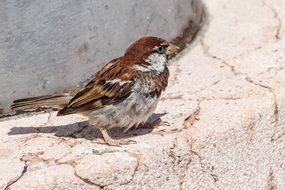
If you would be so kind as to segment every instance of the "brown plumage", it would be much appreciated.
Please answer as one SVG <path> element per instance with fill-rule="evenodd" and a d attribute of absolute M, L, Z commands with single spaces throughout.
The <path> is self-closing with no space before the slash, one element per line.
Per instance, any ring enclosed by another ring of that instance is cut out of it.
<path fill-rule="evenodd" d="M 162 91 L 166 89 L 169 73 L 168 69 L 166 65 L 168 56 L 176 52 L 177 47 L 160 38 L 152 37 L 144 37 L 133 43 L 122 57 L 114 59 L 104 66 L 95 76 L 73 89 L 68 93 L 54 95 L 50 95 L 16 100 L 11 107 L 14 110 L 24 110 L 45 107 L 50 107 L 60 109 L 57 115 L 60 116 L 76 113 L 80 113 L 88 117 L 93 124 L 100 129 L 106 142 L 110 145 L 128 144 L 129 140 L 121 141 L 112 139 L 107 133 L 106 129 L 114 127 L 130 128 L 131 126 L 140 124 L 145 122 L 155 108 Z"/>
<path fill-rule="evenodd" d="M 120 58 L 114 60 L 109 63 L 99 71 L 95 78 L 88 83 L 83 90 L 77 93 L 62 110 L 59 111 L 57 115 L 65 115 L 80 112 L 84 112 L 100 108 L 105 105 L 107 105 L 119 102 L 125 99 L 131 92 L 131 88 L 134 84 L 133 76 L 131 75 L 126 76 L 126 73 L 130 72 L 130 68 L 123 66 L 120 62 Z M 118 83 L 109 83 L 106 81 L 110 81 L 118 79 L 122 81 L 132 81 L 130 82 L 126 82 L 121 85 Z"/>

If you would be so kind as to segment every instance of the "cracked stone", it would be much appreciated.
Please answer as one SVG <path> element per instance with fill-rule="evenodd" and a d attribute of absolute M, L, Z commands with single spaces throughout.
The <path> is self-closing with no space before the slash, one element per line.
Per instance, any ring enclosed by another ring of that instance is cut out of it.
<path fill-rule="evenodd" d="M 87 156 L 79 161 L 76 166 L 76 173 L 82 177 L 100 186 L 107 186 L 113 184 L 123 184 L 127 183 L 131 180 L 137 166 L 139 162 L 134 158 L 127 153 L 119 152 L 117 153 L 106 153 L 102 155 L 93 155 Z"/>
<path fill-rule="evenodd" d="M 48 190 L 53 189 L 71 189 L 69 190 L 75 189 L 79 189 L 95 190 L 100 189 L 100 187 L 94 186 L 86 183 L 75 176 L 73 167 L 69 165 L 60 165 L 58 166 L 53 166 L 29 172 L 29 171 L 24 175 L 15 183 L 11 186 L 10 187 L 11 190 L 14 189 L 21 189 L 25 190 L 36 189 Z"/>
<path fill-rule="evenodd" d="M 0 169 L 1 173 L 0 178 L 0 189 L 4 189 L 10 184 L 14 183 L 22 174 L 23 169 L 25 165 L 23 162 L 21 162 L 19 158 L 7 157 L 5 156 L 3 159 L 3 155 L 2 153 L 0 160 Z M 0 152 L 3 153 L 3 150 Z"/>
<path fill-rule="evenodd" d="M 204 3 L 207 9 L 207 15 L 204 28 L 197 37 L 196 41 L 175 58 L 170 65 L 170 76 L 169 85 L 163 95 L 153 116 L 149 121 L 150 123 L 159 122 L 155 127 L 140 126 L 125 133 L 115 130 L 110 133 L 117 138 L 132 138 L 137 144 L 119 147 L 110 147 L 96 142 L 101 136 L 98 131 L 85 124 L 86 118 L 76 115 L 58 117 L 45 113 L 22 117 L 14 117 L 0 121 L 0 189 L 123 189 L 192 189 L 285 189 L 285 53 L 285 29 L 283 24 L 285 16 L 285 3 L 281 0 L 252 0 L 244 1 L 222 0 L 217 1 L 205 0 Z"/>
<path fill-rule="evenodd" d="M 37 155 L 37 159 L 48 160 L 55 160 L 62 157 L 63 156 L 69 152 L 69 148 L 71 148 L 66 144 L 64 143 L 59 140 L 45 137 L 36 137 L 38 138 L 34 138 L 28 141 L 23 145 L 21 149 L 24 154 L 28 154 Z"/>

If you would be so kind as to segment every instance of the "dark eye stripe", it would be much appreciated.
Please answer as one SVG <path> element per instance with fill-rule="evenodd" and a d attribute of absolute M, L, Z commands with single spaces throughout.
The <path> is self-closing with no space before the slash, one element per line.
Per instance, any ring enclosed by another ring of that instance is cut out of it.
<path fill-rule="evenodd" d="M 157 52 L 162 54 L 165 53 L 166 49 L 168 45 L 161 45 L 157 47 L 156 50 Z"/>
<path fill-rule="evenodd" d="M 160 46 L 159 46 L 157 49 L 157 50 L 159 53 L 163 53 L 164 48 L 163 50 L 164 47 Z"/>

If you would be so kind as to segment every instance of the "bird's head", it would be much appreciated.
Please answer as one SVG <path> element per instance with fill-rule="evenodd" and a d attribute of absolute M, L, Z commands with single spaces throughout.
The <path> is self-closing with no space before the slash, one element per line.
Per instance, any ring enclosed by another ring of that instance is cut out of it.
<path fill-rule="evenodd" d="M 166 66 L 168 60 L 170 56 L 176 53 L 179 49 L 180 48 L 174 45 L 175 44 L 170 43 L 163 39 L 155 37 L 149 36 L 148 37 L 144 37 L 139 39 L 130 45 L 128 49 L 126 51 L 123 57 L 124 61 L 125 64 L 143 72 L 153 71 L 158 72 L 163 72 Z"/>

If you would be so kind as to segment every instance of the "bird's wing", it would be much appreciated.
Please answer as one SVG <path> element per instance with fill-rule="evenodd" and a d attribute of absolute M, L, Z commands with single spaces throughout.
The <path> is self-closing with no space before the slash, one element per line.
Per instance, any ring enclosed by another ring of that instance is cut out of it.
<path fill-rule="evenodd" d="M 134 84 L 134 80 L 133 80 L 130 72 L 128 72 L 128 68 L 123 66 L 119 63 L 120 59 L 115 59 L 109 63 L 105 66 L 104 66 L 102 70 L 98 72 L 94 79 L 93 79 L 86 85 L 84 89 L 78 92 L 70 101 L 67 106 L 58 112 L 58 115 L 65 115 L 75 113 L 88 111 L 95 110 L 104 106 L 119 102 L 123 100 L 129 96 L 132 91 L 132 88 Z"/>

